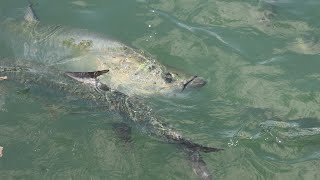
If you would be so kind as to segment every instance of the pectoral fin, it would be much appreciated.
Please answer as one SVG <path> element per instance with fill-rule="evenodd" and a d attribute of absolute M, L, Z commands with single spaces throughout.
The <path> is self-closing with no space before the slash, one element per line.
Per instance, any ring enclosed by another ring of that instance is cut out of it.
<path fill-rule="evenodd" d="M 110 71 L 108 70 L 103 70 L 99 71 L 85 72 L 65 72 L 66 75 L 72 78 L 77 80 L 80 79 L 95 79 L 100 76 Z"/>
<path fill-rule="evenodd" d="M 66 75 L 78 81 L 89 85 L 95 87 L 96 91 L 99 92 L 104 91 L 108 91 L 110 88 L 106 85 L 100 82 L 97 78 L 98 77 L 110 71 L 108 70 L 100 70 L 102 71 L 84 72 L 65 72 Z"/>
<path fill-rule="evenodd" d="M 115 132 L 115 133 L 119 138 L 119 139 L 125 143 L 130 143 L 132 142 L 131 131 L 132 131 L 130 126 L 128 124 L 124 123 L 114 123 L 113 122 L 112 127 Z"/>

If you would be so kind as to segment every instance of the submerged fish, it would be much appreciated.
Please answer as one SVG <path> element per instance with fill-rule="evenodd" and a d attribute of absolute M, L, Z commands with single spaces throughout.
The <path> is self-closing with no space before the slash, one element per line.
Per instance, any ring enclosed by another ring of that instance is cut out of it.
<path fill-rule="evenodd" d="M 110 72 L 108 70 L 104 70 L 92 72 L 62 72 L 53 68 L 33 63 L 29 65 L 22 61 L 23 69 L 20 61 L 15 61 L 14 65 L 10 65 L 11 61 L 7 67 L 0 67 L 0 76 L 5 75 L 9 77 L 10 81 L 15 81 L 21 83 L 30 87 L 39 86 L 71 95 L 78 98 L 97 103 L 101 107 L 105 107 L 105 110 L 112 110 L 117 112 L 123 116 L 124 120 L 131 125 L 139 129 L 148 135 L 156 137 L 170 143 L 175 144 L 182 148 L 186 153 L 192 165 L 193 171 L 202 178 L 207 180 L 212 178 L 212 176 L 208 170 L 205 163 L 201 157 L 199 152 L 216 152 L 222 150 L 218 148 L 204 146 L 196 143 L 184 137 L 172 128 L 163 123 L 160 117 L 153 112 L 150 107 L 146 106 L 139 98 L 134 97 L 130 97 L 118 91 L 110 91 L 109 87 L 98 80 L 97 77 Z M 2 63 L 6 61 L 3 59 Z M 127 139 L 131 138 L 125 137 Z"/>
<path fill-rule="evenodd" d="M 111 88 L 127 95 L 139 95 L 144 97 L 151 95 L 176 95 L 185 93 L 193 89 L 197 89 L 204 86 L 207 82 L 204 78 L 193 75 L 187 75 L 169 68 L 157 62 L 154 58 L 147 54 L 114 40 L 108 39 L 100 35 L 93 34 L 85 30 L 77 29 L 73 29 L 56 25 L 50 26 L 41 25 L 31 5 L 28 5 L 23 21 L 7 18 L 0 26 L 3 33 L 7 33 L 8 41 L 16 57 L 23 59 L 37 61 L 48 65 L 52 65 L 64 70 L 81 71 L 95 71 L 101 69 L 106 69 L 110 71 L 101 80 Z"/>

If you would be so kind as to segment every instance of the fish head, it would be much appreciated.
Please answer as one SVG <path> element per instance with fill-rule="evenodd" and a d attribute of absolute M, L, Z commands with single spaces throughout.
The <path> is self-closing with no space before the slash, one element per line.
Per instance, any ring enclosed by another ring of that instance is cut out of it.
<path fill-rule="evenodd" d="M 164 92 L 167 94 L 176 95 L 183 94 L 187 94 L 196 90 L 200 89 L 206 85 L 207 81 L 202 77 L 195 75 L 188 75 L 184 73 L 175 71 L 174 70 L 170 70 L 165 72 L 164 72 L 162 76 L 162 80 L 164 81 L 165 86 L 162 90 L 162 92 Z"/>
<path fill-rule="evenodd" d="M 126 68 L 115 68 L 111 70 L 107 74 L 102 80 L 113 89 L 128 95 L 149 96 L 157 95 L 170 97 L 189 94 L 198 90 L 199 90 L 206 85 L 207 81 L 202 77 L 194 75 L 189 75 L 181 71 L 162 65 L 156 64 L 150 65 L 137 65 L 137 66 L 129 64 Z"/>
<path fill-rule="evenodd" d="M 208 82 L 202 77 L 195 75 L 191 75 L 181 70 L 161 63 L 147 54 L 140 54 L 127 47 L 114 52 L 116 53 L 111 57 L 107 54 L 104 56 L 106 60 L 102 60 L 105 67 L 110 70 L 103 79 L 103 80 L 110 88 L 118 91 L 130 96 L 134 96 L 134 95 L 146 97 L 147 96 L 166 96 L 170 97 L 182 94 L 188 94 L 200 89 Z"/>
<path fill-rule="evenodd" d="M 198 89 L 202 87 L 207 83 L 205 79 L 196 75 L 190 76 L 189 78 L 185 77 L 182 77 L 179 75 L 180 74 L 167 72 L 164 76 L 163 78 L 166 84 L 167 82 L 168 86 L 172 86 L 171 87 L 177 86 L 175 87 L 177 90 L 181 90 L 181 92 L 190 90 L 194 89 Z"/>

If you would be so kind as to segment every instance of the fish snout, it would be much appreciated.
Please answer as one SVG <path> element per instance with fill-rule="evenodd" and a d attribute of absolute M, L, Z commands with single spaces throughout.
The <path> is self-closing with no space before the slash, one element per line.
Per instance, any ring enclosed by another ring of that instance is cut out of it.
<path fill-rule="evenodd" d="M 195 78 L 190 82 L 188 86 L 190 86 L 196 88 L 200 88 L 206 85 L 207 81 L 202 77 L 194 76 Z"/>
<path fill-rule="evenodd" d="M 199 77 L 195 75 L 183 84 L 183 88 L 182 91 L 184 91 L 186 89 L 200 88 L 204 86 L 207 82 L 203 77 Z"/>

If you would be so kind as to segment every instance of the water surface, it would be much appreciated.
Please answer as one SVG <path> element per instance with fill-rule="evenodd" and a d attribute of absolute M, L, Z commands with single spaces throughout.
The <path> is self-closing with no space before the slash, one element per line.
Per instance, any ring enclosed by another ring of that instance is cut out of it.
<path fill-rule="evenodd" d="M 268 0 L 248 1 L 198 0 L 194 1 L 180 0 L 146 0 L 126 1 L 112 0 L 108 1 L 96 0 L 88 1 L 56 0 L 58 1 L 40 0 L 35 2 L 35 9 L 42 23 L 55 24 L 88 30 L 120 41 L 153 55 L 162 63 L 189 73 L 205 77 L 209 82 L 204 89 L 183 98 L 163 98 L 155 97 L 146 103 L 173 126 L 198 143 L 225 148 L 224 152 L 204 154 L 203 158 L 216 179 L 319 179 L 320 157 L 320 105 L 320 72 L 319 15 L 318 11 L 320 4 L 317 0 L 300 1 L 296 0 Z M 118 138 L 112 128 L 112 123 L 121 121 L 122 117 L 115 113 L 105 112 L 97 112 L 85 102 L 73 103 L 65 100 L 64 96 L 51 92 L 28 93 L 24 91 L 26 87 L 11 82 L 0 81 L 0 146 L 4 147 L 4 155 L 0 160 L 0 179 L 199 179 L 192 171 L 183 153 L 173 146 L 151 138 L 133 129 L 132 135 L 133 143 L 126 144 Z M 22 1 L 5 0 L 0 2 L 1 22 L 7 18 L 22 18 L 27 3 Z M 0 37 L 0 57 L 15 57 L 14 48 L 3 41 L 6 37 Z"/>

